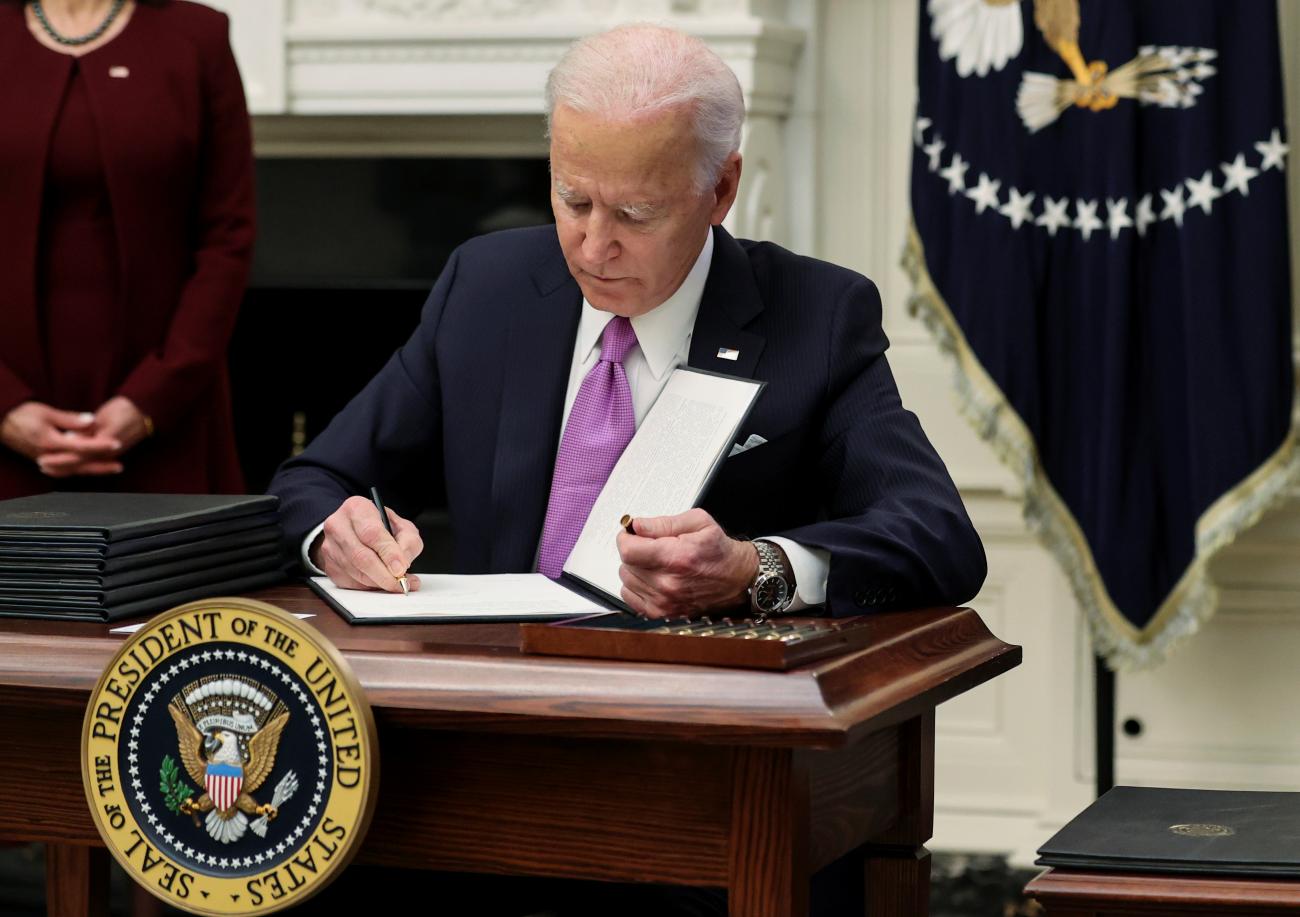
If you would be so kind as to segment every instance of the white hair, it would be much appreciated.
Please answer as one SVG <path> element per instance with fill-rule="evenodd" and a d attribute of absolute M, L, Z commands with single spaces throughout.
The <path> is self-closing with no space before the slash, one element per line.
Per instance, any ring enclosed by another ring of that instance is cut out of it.
<path fill-rule="evenodd" d="M 714 186 L 728 157 L 739 149 L 744 112 L 743 95 L 736 75 L 704 41 L 677 30 L 647 23 L 621 26 L 580 40 L 571 45 L 549 74 L 545 95 L 548 132 L 557 105 L 615 120 L 628 120 L 679 107 L 690 109 L 699 149 L 695 175 L 697 190 L 704 191 Z"/>

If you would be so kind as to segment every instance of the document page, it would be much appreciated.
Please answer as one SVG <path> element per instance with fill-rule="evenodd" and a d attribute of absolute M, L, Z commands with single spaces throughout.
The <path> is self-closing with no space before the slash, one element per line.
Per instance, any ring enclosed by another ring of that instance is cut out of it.
<path fill-rule="evenodd" d="M 674 515 L 696 506 L 715 470 L 729 453 L 740 427 L 764 384 L 758 381 L 680 368 L 676 369 L 612 471 L 564 567 L 565 572 L 618 600 L 622 586 L 618 573 L 620 562 L 616 540 L 623 514 L 635 517 Z"/>
<path fill-rule="evenodd" d="M 497 620 L 554 619 L 608 613 L 606 609 L 539 574 L 459 575 L 419 574 L 421 588 L 408 594 L 344 589 L 331 582 L 328 577 L 314 577 L 311 581 L 314 588 L 353 620 L 416 623 L 467 620 Z"/>

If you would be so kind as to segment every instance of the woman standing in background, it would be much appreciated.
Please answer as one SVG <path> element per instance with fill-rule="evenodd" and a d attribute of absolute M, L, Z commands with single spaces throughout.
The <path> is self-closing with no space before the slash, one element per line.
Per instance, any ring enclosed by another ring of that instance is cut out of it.
<path fill-rule="evenodd" d="M 0 499 L 59 489 L 232 493 L 244 490 L 232 433 L 226 352 L 247 278 L 254 233 L 253 165 L 248 115 L 223 13 L 183 0 L 0 0 Z"/>

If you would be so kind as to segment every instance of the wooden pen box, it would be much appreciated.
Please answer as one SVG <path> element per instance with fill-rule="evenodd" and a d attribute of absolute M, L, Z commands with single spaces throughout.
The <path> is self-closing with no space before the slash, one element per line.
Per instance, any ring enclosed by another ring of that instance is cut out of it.
<path fill-rule="evenodd" d="M 788 670 L 826 657 L 844 654 L 868 646 L 872 631 L 865 616 L 836 619 L 785 617 L 762 622 L 744 618 L 644 620 L 620 612 L 551 623 L 527 623 L 521 626 L 521 649 L 526 653 L 774 670 Z"/>

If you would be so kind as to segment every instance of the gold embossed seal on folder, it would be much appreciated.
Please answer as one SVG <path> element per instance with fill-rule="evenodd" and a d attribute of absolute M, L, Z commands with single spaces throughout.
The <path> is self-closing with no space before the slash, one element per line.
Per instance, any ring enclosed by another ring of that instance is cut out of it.
<path fill-rule="evenodd" d="M 1219 824 L 1197 823 L 1171 825 L 1168 830 L 1175 835 L 1200 838 L 1233 836 L 1236 832 L 1233 828 Z"/>
<path fill-rule="evenodd" d="M 299 903 L 325 887 L 348 863 L 368 828 L 377 790 L 378 756 L 372 712 L 346 662 L 319 632 L 272 605 L 245 599 L 221 598 L 189 603 L 154 618 L 122 646 L 100 677 L 85 715 L 82 744 L 83 783 L 92 815 L 108 849 L 135 881 L 176 908 L 202 915 L 268 914 Z"/>

